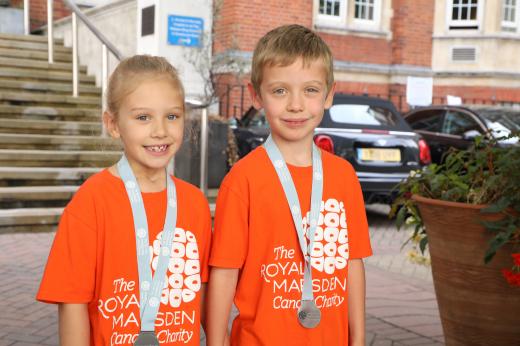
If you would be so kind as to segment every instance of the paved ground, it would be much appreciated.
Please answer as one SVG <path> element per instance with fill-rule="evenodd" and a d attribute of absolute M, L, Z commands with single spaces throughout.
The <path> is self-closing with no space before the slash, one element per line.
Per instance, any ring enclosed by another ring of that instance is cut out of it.
<path fill-rule="evenodd" d="M 402 243 L 407 236 L 407 232 L 396 232 L 391 221 L 386 218 L 387 208 L 382 206 L 368 207 L 372 243 L 375 255 L 367 261 L 367 345 L 443 345 L 442 331 L 431 278 L 431 272 L 428 268 L 408 263 L 400 249 Z M 54 234 L 41 233 L 39 234 L 12 234 L 0 235 L 0 346 L 16 346 L 57 345 L 57 316 L 56 307 L 35 302 L 34 298 Z"/>

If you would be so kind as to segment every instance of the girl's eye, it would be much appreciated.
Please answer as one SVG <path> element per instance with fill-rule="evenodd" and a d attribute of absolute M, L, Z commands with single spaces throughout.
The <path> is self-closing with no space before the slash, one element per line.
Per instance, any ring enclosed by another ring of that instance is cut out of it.
<path fill-rule="evenodd" d="M 282 88 L 278 88 L 278 89 L 273 90 L 273 94 L 278 95 L 284 95 L 286 94 L 286 90 Z"/>
<path fill-rule="evenodd" d="M 174 114 L 170 114 L 167 116 L 168 120 L 174 120 L 178 118 L 179 118 L 179 116 Z"/>
<path fill-rule="evenodd" d="M 139 115 L 135 118 L 138 120 L 143 121 L 149 120 L 149 116 L 147 115 Z"/>

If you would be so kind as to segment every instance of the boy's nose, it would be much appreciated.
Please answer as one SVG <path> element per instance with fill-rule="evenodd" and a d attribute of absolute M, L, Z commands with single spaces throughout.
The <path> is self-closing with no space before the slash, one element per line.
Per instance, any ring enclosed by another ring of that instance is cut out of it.
<path fill-rule="evenodd" d="M 288 101 L 287 108 L 288 111 L 294 112 L 298 112 L 303 110 L 303 103 L 301 98 L 300 95 L 291 95 Z"/>

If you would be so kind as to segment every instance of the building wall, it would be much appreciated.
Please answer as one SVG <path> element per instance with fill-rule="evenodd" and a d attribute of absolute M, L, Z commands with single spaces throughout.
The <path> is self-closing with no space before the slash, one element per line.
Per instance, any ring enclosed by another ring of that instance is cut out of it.
<path fill-rule="evenodd" d="M 216 1 L 218 11 L 215 20 L 214 53 L 223 65 L 216 64 L 216 72 L 225 80 L 233 80 L 232 76 L 238 74 L 248 76 L 253 49 L 258 39 L 269 30 L 282 24 L 297 23 L 314 29 L 330 46 L 335 59 L 335 76 L 338 92 L 374 95 L 391 99 L 402 109 L 406 110 L 406 82 L 408 76 L 433 78 L 433 103 L 444 103 L 447 95 L 461 96 L 469 102 L 520 102 L 520 63 L 517 58 L 520 54 L 520 33 L 504 33 L 501 29 L 501 0 L 481 0 L 483 13 L 479 30 L 449 30 L 447 20 L 448 0 L 381 0 L 380 20 L 375 26 L 367 27 L 353 19 L 354 1 L 348 0 L 346 15 L 339 23 L 327 23 L 318 14 L 319 0 L 297 0 L 288 2 L 233 0 Z M 471 63 L 451 61 L 451 48 L 458 45 L 473 45 L 477 47 L 477 61 Z M 230 101 L 238 98 L 236 91 L 231 91 Z M 239 100 L 242 105 L 250 101 Z"/>
<path fill-rule="evenodd" d="M 30 0 L 30 13 L 31 31 L 34 31 L 47 24 L 47 0 Z M 53 16 L 54 20 L 60 19 L 70 15 L 70 11 L 67 7 L 62 0 L 53 0 Z M 16 7 L 23 8 L 23 0 L 11 0 L 11 4 Z"/>

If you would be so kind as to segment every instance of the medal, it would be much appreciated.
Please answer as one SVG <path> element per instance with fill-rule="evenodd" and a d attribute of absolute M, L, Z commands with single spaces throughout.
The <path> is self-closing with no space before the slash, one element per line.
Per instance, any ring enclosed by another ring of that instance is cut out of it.
<path fill-rule="evenodd" d="M 298 310 L 298 320 L 303 327 L 308 328 L 314 328 L 320 323 L 321 317 L 321 313 L 313 300 L 302 300 L 300 307 Z"/>
<path fill-rule="evenodd" d="M 315 304 L 312 289 L 312 272 L 310 262 L 310 256 L 309 252 L 312 247 L 316 230 L 323 190 L 323 173 L 321 157 L 319 151 L 314 143 L 312 145 L 312 151 L 313 173 L 311 197 L 311 207 L 309 219 L 310 226 L 308 230 L 309 245 L 306 241 L 302 225 L 302 215 L 297 193 L 295 186 L 283 157 L 270 135 L 264 144 L 264 147 L 275 169 L 284 192 L 289 206 L 298 237 L 300 247 L 304 262 L 304 275 L 301 305 L 297 312 L 297 317 L 300 324 L 305 328 L 314 328 L 319 324 L 321 317 L 321 313 Z"/>
<path fill-rule="evenodd" d="M 167 212 L 161 237 L 160 248 L 156 270 L 152 279 L 150 260 L 150 248 L 146 213 L 138 183 L 125 155 L 123 156 L 117 165 L 118 172 L 122 179 L 129 199 L 133 217 L 136 243 L 140 299 L 139 304 L 141 323 L 141 331 L 134 345 L 144 346 L 151 345 L 159 345 L 155 332 L 155 321 L 160 305 L 162 290 L 164 286 L 167 270 L 170 259 L 177 217 L 177 208 L 176 189 L 173 181 L 166 172 L 167 194 Z"/>
<path fill-rule="evenodd" d="M 141 331 L 138 336 L 137 340 L 135 341 L 134 346 L 158 346 L 160 345 L 158 340 L 155 334 L 155 332 L 151 331 Z"/>

